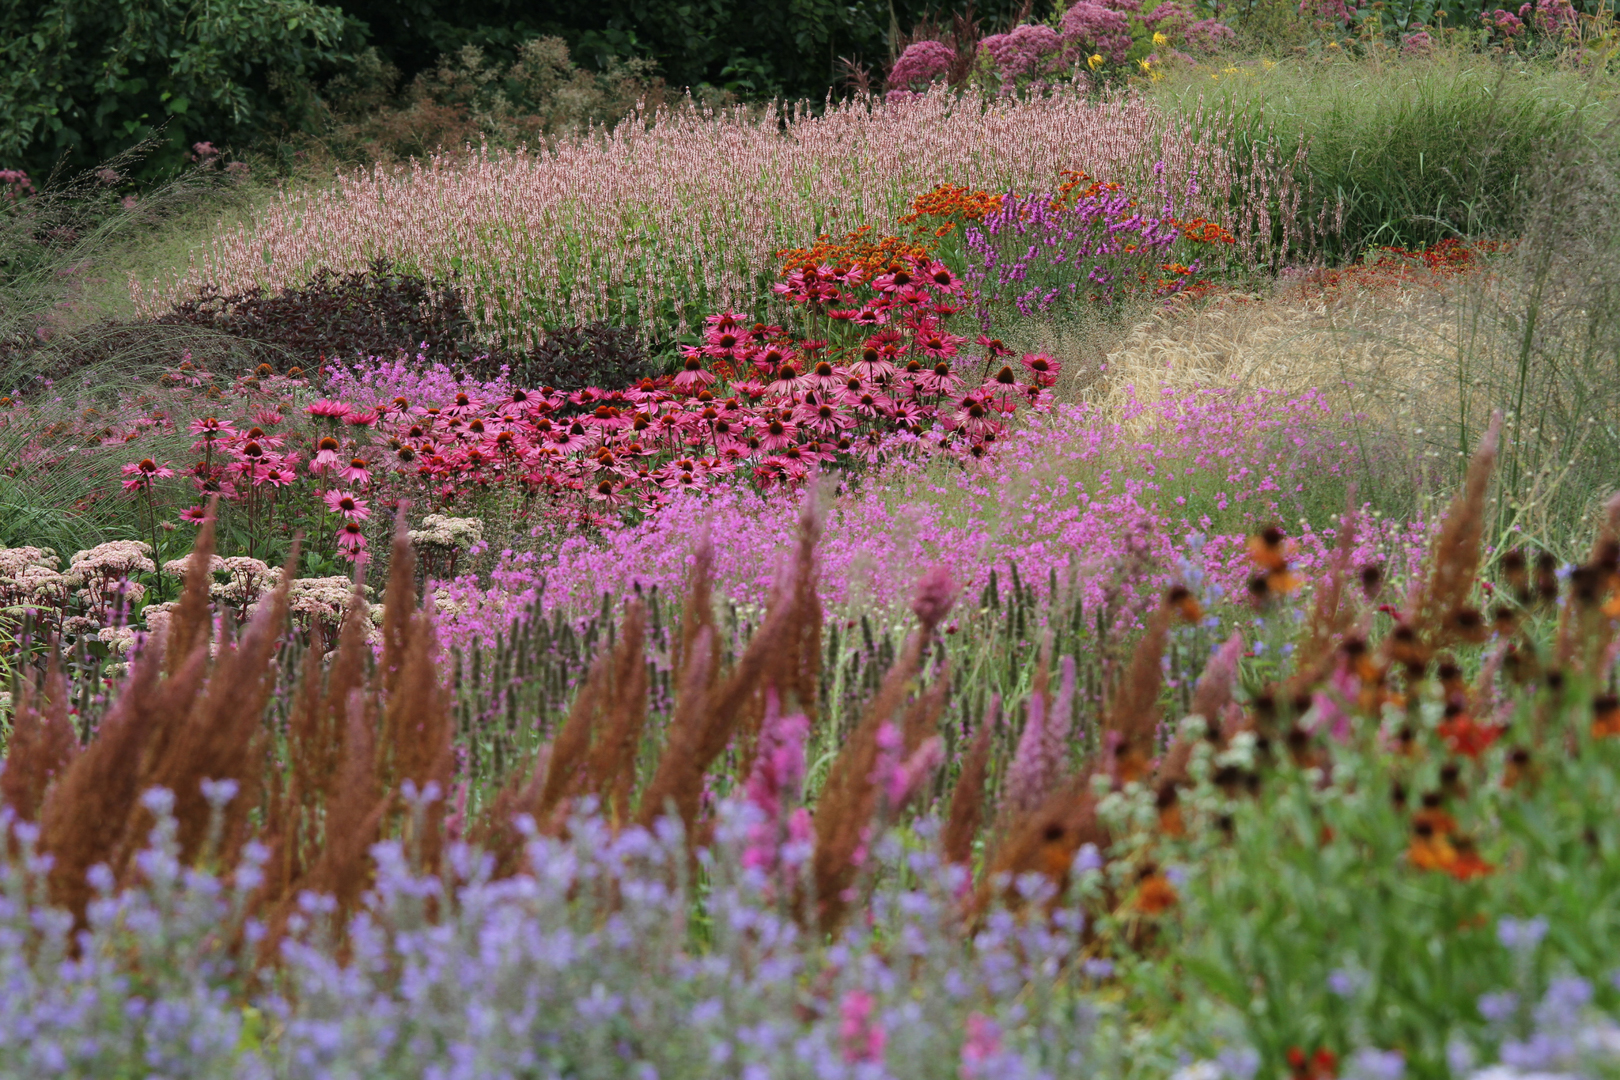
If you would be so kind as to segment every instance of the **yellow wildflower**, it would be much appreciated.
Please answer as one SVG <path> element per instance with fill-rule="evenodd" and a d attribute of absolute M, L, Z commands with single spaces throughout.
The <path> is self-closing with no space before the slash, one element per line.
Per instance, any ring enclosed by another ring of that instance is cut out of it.
<path fill-rule="evenodd" d="M 1105 62 L 1102 54 L 1093 54 L 1087 61 L 1089 68 L 1093 71 L 1098 70 Z"/>

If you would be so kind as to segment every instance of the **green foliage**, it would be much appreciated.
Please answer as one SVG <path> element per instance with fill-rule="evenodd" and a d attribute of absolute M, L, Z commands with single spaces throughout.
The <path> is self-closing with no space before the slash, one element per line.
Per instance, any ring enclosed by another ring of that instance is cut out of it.
<path fill-rule="evenodd" d="M 1190 117 L 1203 102 L 1205 118 L 1237 114 L 1233 145 L 1237 161 L 1265 161 L 1270 147 L 1306 144 L 1308 153 L 1297 181 L 1310 192 L 1296 212 L 1301 221 L 1343 219 L 1327 254 L 1342 259 L 1355 258 L 1371 246 L 1425 247 L 1452 236 L 1510 236 L 1524 208 L 1530 176 L 1558 141 L 1595 139 L 1606 116 L 1600 97 L 1582 75 L 1546 66 L 1509 66 L 1475 56 L 1449 53 L 1428 59 L 1288 63 L 1245 66 L 1211 84 L 1206 71 L 1168 87 L 1168 96 Z M 1276 229 L 1283 229 L 1282 215 L 1274 215 Z"/>
<path fill-rule="evenodd" d="M 889 63 L 897 34 L 932 14 L 973 9 L 987 25 L 1007 23 L 1021 8 L 1010 0 L 996 0 L 976 7 L 954 0 L 942 4 L 919 0 L 703 0 L 560 0 L 539 10 L 518 0 L 342 0 L 340 8 L 369 27 L 370 38 L 384 57 L 410 77 L 467 45 L 480 45 L 498 59 L 509 59 L 524 41 L 540 35 L 560 35 L 583 61 L 604 72 L 614 60 L 638 58 L 654 61 L 663 77 L 676 87 L 717 86 L 746 98 L 776 96 L 820 98 L 839 83 L 841 56 L 879 67 Z"/>
<path fill-rule="evenodd" d="M 1572 973 L 1606 987 L 1620 941 L 1620 829 L 1613 816 L 1620 751 L 1615 739 L 1592 739 L 1584 732 L 1587 696 L 1571 691 L 1554 727 L 1569 726 L 1569 741 L 1547 730 L 1528 767 L 1510 767 L 1507 739 L 1464 766 L 1439 812 L 1454 818 L 1463 833 L 1480 836 L 1488 873 L 1465 880 L 1414 865 L 1412 820 L 1420 795 L 1448 790 L 1438 759 L 1427 750 L 1410 759 L 1390 753 L 1391 737 L 1369 725 L 1348 746 L 1334 748 L 1331 772 L 1287 766 L 1259 800 L 1236 805 L 1230 841 L 1211 844 L 1191 858 L 1182 966 L 1202 988 L 1242 1015 L 1248 1038 L 1265 1059 L 1264 1075 L 1284 1070 L 1289 1049 L 1346 1051 L 1363 1045 L 1401 1050 L 1409 1077 L 1448 1080 L 1447 1047 L 1457 1042 L 1492 1050 L 1502 1035 L 1479 1012 L 1480 996 L 1510 988 L 1533 1002 L 1553 976 Z M 1510 949 L 1497 936 L 1502 920 L 1539 918 L 1552 928 L 1544 950 Z M 1441 710 L 1437 702 L 1421 709 L 1419 742 L 1432 746 Z M 1537 707 L 1527 696 L 1511 730 L 1528 733 Z"/>
<path fill-rule="evenodd" d="M 53 0 L 39 8 L 9 3 L 0 11 L 0 161 L 43 175 L 67 152 L 79 166 L 113 156 L 162 128 L 168 143 L 144 163 L 147 174 L 170 171 L 184 160 L 192 142 L 237 140 L 260 133 L 275 118 L 275 87 L 291 85 L 339 59 L 345 34 L 355 29 L 340 10 L 304 0 Z"/>

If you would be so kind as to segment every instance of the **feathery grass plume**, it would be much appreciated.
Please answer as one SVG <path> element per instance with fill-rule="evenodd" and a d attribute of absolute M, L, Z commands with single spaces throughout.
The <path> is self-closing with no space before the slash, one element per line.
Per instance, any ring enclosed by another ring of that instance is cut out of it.
<path fill-rule="evenodd" d="M 877 807 L 879 792 L 876 774 L 879 755 L 879 731 L 898 714 L 920 669 L 923 652 L 953 602 L 956 590 L 947 571 L 938 566 L 921 578 L 912 607 L 921 624 L 906 643 L 850 737 L 830 767 L 815 814 L 815 844 L 812 858 L 819 922 L 824 933 L 837 929 L 854 898 L 854 887 Z"/>
<path fill-rule="evenodd" d="M 714 627 L 701 627 L 693 640 L 691 658 L 668 729 L 665 746 L 652 778 L 642 795 L 637 821 L 648 828 L 673 805 L 682 820 L 689 844 L 699 839 L 696 827 L 706 770 L 733 739 L 744 719 L 753 727 L 755 715 L 763 716 L 763 692 L 771 675 L 779 672 L 784 650 L 799 656 L 794 646 L 803 640 L 797 619 L 808 616 L 792 598 L 813 594 L 814 548 L 820 534 L 820 521 L 814 500 L 808 497 L 800 521 L 800 539 L 790 581 L 775 589 L 764 620 L 723 682 L 712 686 L 717 647 Z M 801 591 L 800 582 L 809 578 L 808 593 Z M 751 764 L 752 740 L 744 740 Z M 814 615 L 819 620 L 819 600 Z"/>
<path fill-rule="evenodd" d="M 398 791 L 408 783 L 424 794 L 435 785 L 440 797 L 428 802 L 418 820 L 411 811 L 402 819 L 407 830 L 421 829 L 416 841 L 423 871 L 436 870 L 444 837 L 443 820 L 455 768 L 454 725 L 449 688 L 442 683 L 436 661 L 437 637 L 430 612 L 418 611 L 410 619 L 402 667 L 392 692 L 384 702 L 384 729 L 393 733 L 398 740 L 393 746 L 377 745 L 380 772 L 390 791 Z"/>
<path fill-rule="evenodd" d="M 1421 648 L 1429 650 L 1454 641 L 1467 640 L 1483 635 L 1484 625 L 1479 613 L 1468 604 L 1477 573 L 1487 509 L 1486 496 L 1497 457 L 1502 418 L 1500 411 L 1495 413 L 1470 462 L 1463 487 L 1454 498 L 1430 554 L 1430 576 L 1419 587 L 1409 606 L 1406 620 Z"/>
<path fill-rule="evenodd" d="M 354 911 L 371 880 L 373 869 L 369 851 L 380 837 L 382 824 L 393 802 L 377 774 L 376 716 L 359 689 L 351 692 L 345 708 L 344 751 L 332 797 L 327 804 L 320 845 L 304 876 L 281 880 L 269 874 L 257 899 L 260 910 L 269 909 L 265 922 L 268 931 L 259 944 L 259 963 L 273 963 L 279 958 L 279 946 L 300 893 L 306 891 L 332 897 L 336 904 L 335 926 L 346 927 L 348 915 Z M 270 866 L 293 865 L 277 850 L 273 849 Z M 297 844 L 300 838 L 285 833 L 277 838 L 280 844 Z"/>
<path fill-rule="evenodd" d="M 736 743 L 739 753 L 739 775 L 750 775 L 761 724 L 766 714 L 765 691 L 775 689 L 785 712 L 805 715 L 813 733 L 817 727 L 823 621 L 823 614 L 817 586 L 818 567 L 816 551 L 822 532 L 822 485 L 809 485 L 801 504 L 797 545 L 791 559 L 782 567 L 772 604 L 786 604 L 788 615 L 785 625 L 788 635 L 782 647 L 767 654 L 767 663 L 754 692 L 746 698 L 736 721 Z"/>
<path fill-rule="evenodd" d="M 212 634 L 213 610 L 210 596 L 211 568 L 215 549 L 218 500 L 216 496 L 210 500 L 207 514 L 200 527 L 188 560 L 181 596 L 178 605 L 168 623 L 167 634 L 169 639 L 167 653 L 171 667 L 168 673 L 172 675 L 174 667 L 185 662 L 199 642 L 206 644 Z"/>
<path fill-rule="evenodd" d="M 592 732 L 598 713 L 598 702 L 605 692 L 609 661 L 607 655 L 601 655 L 594 662 L 551 746 L 536 812 L 536 819 L 543 822 L 550 818 L 566 798 L 579 793 L 584 783 L 586 761 L 592 742 Z"/>
<path fill-rule="evenodd" d="M 78 738 L 69 713 L 70 692 L 58 649 L 52 649 L 42 695 L 29 676 L 21 679 L 11 723 L 4 768 L 0 773 L 0 802 L 10 806 L 19 821 L 33 822 L 40 811 L 50 786 L 68 766 L 79 751 Z"/>
<path fill-rule="evenodd" d="M 638 823 L 648 828 L 673 807 L 691 838 L 700 805 L 703 777 L 709 760 L 705 758 L 707 728 L 715 714 L 708 705 L 719 693 L 713 686 L 714 659 L 716 632 L 712 625 L 701 628 L 693 637 L 687 653 L 683 680 L 678 686 L 674 713 L 668 726 L 665 744 L 652 778 L 643 792 L 638 813 Z M 754 640 L 766 635 L 764 626 Z M 739 678 L 735 670 L 730 679 Z"/>
<path fill-rule="evenodd" d="M 1057 888 L 1057 897 L 1066 890 L 1074 860 L 1083 845 L 1090 843 L 1105 852 L 1110 842 L 1107 831 L 1098 818 L 1095 797 L 1090 787 L 1091 771 L 1087 769 L 1069 779 L 1052 792 L 1034 812 L 1013 819 L 982 877 L 974 903 L 979 912 L 986 910 L 1000 881 L 1006 883 L 1006 901 L 1015 907 L 1020 900 L 1011 885 L 1021 875 L 1034 872 L 1046 876 Z"/>
<path fill-rule="evenodd" d="M 604 808 L 617 823 L 627 821 L 636 778 L 636 761 L 647 713 L 648 686 L 645 647 L 647 619 L 646 605 L 637 598 L 629 605 L 610 659 L 600 704 L 600 718 L 593 726 L 596 734 L 585 760 L 586 789 L 600 798 Z"/>
<path fill-rule="evenodd" d="M 302 772 L 306 790 L 312 798 L 329 797 L 343 754 L 347 727 L 348 701 L 351 694 L 364 688 L 366 677 L 366 665 L 371 653 L 365 637 L 370 615 L 363 594 L 356 590 L 339 631 L 337 648 L 330 658 L 323 692 L 306 737 L 298 737 L 297 744 L 302 750 Z M 321 682 L 317 677 L 311 692 L 321 693 Z"/>
<path fill-rule="evenodd" d="M 1075 659 L 1071 654 L 1060 659 L 1060 688 L 1055 700 L 1046 690 L 1045 660 L 1029 701 L 1029 717 L 1007 774 L 1006 814 L 1027 815 L 1038 808 L 1067 773 L 1069 743 L 1072 737 L 1076 676 Z"/>
<path fill-rule="evenodd" d="M 1614 633 L 1614 621 L 1620 614 L 1620 493 L 1605 503 L 1605 513 L 1588 562 L 1575 568 L 1569 577 L 1570 597 L 1560 616 L 1556 652 L 1559 664 L 1602 681 Z"/>
<path fill-rule="evenodd" d="M 691 661 L 696 640 L 705 628 L 713 629 L 715 623 L 713 594 L 714 552 L 710 520 L 704 520 L 693 553 L 693 564 L 683 608 L 681 624 L 672 665 L 673 682 L 678 687 L 685 686 L 687 666 Z M 710 685 L 716 672 L 712 667 L 709 672 Z"/>
<path fill-rule="evenodd" d="M 1336 645 L 1355 622 L 1357 612 L 1353 605 L 1346 603 L 1346 589 L 1353 572 L 1351 564 L 1355 544 L 1359 531 L 1359 514 L 1352 508 L 1347 508 L 1340 518 L 1335 547 L 1326 571 L 1315 583 L 1311 614 L 1303 635 L 1295 644 L 1294 670 L 1288 681 L 1288 696 L 1307 692 L 1324 678 L 1337 660 Z"/>
<path fill-rule="evenodd" d="M 289 589 L 297 568 L 301 545 L 295 541 L 278 587 L 259 606 L 235 645 L 222 643 L 200 695 L 183 710 L 163 717 L 139 764 L 140 790 L 161 787 L 173 792 L 181 858 L 189 863 L 197 858 L 207 837 L 213 810 L 200 787 L 204 781 L 234 781 L 239 793 L 224 807 L 225 836 L 231 849 L 245 841 L 244 829 L 250 809 L 257 806 L 264 751 L 262 719 L 274 682 L 272 662 L 286 625 Z M 126 819 L 124 851 L 139 851 L 155 820 L 144 807 Z M 194 649 L 206 655 L 207 641 L 199 638 Z"/>
<path fill-rule="evenodd" d="M 1146 631 L 1136 646 L 1128 667 L 1109 707 L 1104 726 L 1106 737 L 1112 738 L 1112 766 L 1115 782 L 1121 785 L 1146 776 L 1155 749 L 1154 742 L 1160 714 L 1159 699 L 1162 682 L 1161 662 L 1176 609 L 1165 603 L 1148 617 Z"/>
<path fill-rule="evenodd" d="M 398 507 L 391 547 L 389 580 L 385 592 L 385 609 L 382 627 L 383 655 L 375 676 L 383 699 L 390 698 L 401 675 L 401 665 L 410 641 L 411 620 L 416 608 L 415 579 L 415 551 L 410 543 L 406 503 L 402 500 Z M 395 736 L 392 730 L 384 730 L 383 741 L 386 745 Z"/>
<path fill-rule="evenodd" d="M 942 855 L 949 862 L 964 866 L 971 864 L 974 843 L 983 822 L 989 758 L 999 707 L 999 696 L 992 695 L 984 720 L 966 755 L 954 790 L 941 840 Z"/>
<path fill-rule="evenodd" d="M 147 788 L 140 765 L 154 732 L 190 710 L 201 686 L 207 662 L 206 647 L 198 647 L 170 678 L 163 679 L 164 648 L 161 640 L 152 641 L 132 660 L 130 672 L 98 729 L 96 738 L 74 759 L 46 795 L 40 814 L 40 850 L 53 858 L 47 881 L 53 902 L 69 910 L 81 924 L 92 891 L 85 874 L 97 862 L 121 867 L 127 855 L 120 846 L 127 834 L 123 826 L 135 813 L 141 793 Z"/>

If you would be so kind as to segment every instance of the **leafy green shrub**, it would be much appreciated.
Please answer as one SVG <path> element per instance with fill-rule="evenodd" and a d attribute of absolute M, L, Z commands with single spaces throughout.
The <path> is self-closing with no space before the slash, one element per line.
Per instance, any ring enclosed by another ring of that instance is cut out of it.
<path fill-rule="evenodd" d="M 416 76 L 401 95 L 396 90 L 402 74 L 371 48 L 359 54 L 353 67 L 322 88 L 327 117 L 320 145 L 343 160 L 387 163 L 480 144 L 511 148 L 542 143 L 547 139 L 593 125 L 611 127 L 639 105 L 665 105 L 668 94 L 649 61 L 613 59 L 597 73 L 575 65 L 562 38 L 542 37 L 519 45 L 514 63 L 504 64 L 476 45 L 466 45 Z"/>
<path fill-rule="evenodd" d="M 278 109 L 274 87 L 306 79 L 341 56 L 341 40 L 353 27 L 340 10 L 306 0 L 50 0 L 42 5 L 8 4 L 0 8 L 0 165 L 20 166 L 38 175 L 48 173 L 61 155 L 72 152 L 81 163 L 108 158 L 162 129 L 166 144 L 143 163 L 146 174 L 157 175 L 183 164 L 192 142 L 242 139 L 264 129 Z"/>

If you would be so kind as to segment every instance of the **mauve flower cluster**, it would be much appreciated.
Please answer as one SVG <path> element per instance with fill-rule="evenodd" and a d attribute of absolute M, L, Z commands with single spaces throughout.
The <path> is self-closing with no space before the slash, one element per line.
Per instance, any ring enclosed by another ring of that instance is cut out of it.
<path fill-rule="evenodd" d="M 1068 192 L 1033 194 L 1024 198 L 1009 192 L 998 207 L 967 228 L 965 238 L 968 260 L 966 277 L 986 332 L 997 315 L 1034 316 L 1056 305 L 1083 302 L 1110 304 L 1130 295 L 1170 296 L 1197 287 L 1202 258 L 1190 251 L 1187 265 L 1171 257 L 1179 247 L 1200 252 L 1208 246 L 1234 243 L 1229 233 L 1204 221 L 1181 222 L 1159 167 L 1158 213 L 1112 183 L 1091 182 L 1081 173 L 1073 176 Z M 1196 177 L 1189 178 L 1182 202 L 1191 203 L 1197 195 Z"/>
<path fill-rule="evenodd" d="M 139 856 L 142 884 L 114 891 L 104 867 L 91 871 L 100 891 L 83 932 L 44 901 L 33 830 L 4 817 L 0 862 L 0 1069 L 7 1077 L 142 1076 L 324 1078 L 533 1076 L 786 1080 L 955 1080 L 959 1077 L 1036 1078 L 1077 1075 L 1090 1062 L 1099 1013 L 1069 981 L 1064 961 L 1080 948 L 1083 919 L 1067 904 L 1053 920 L 1022 920 L 994 907 L 975 933 L 961 933 L 959 902 L 966 870 L 940 863 L 932 820 L 874 843 L 872 858 L 881 880 L 868 913 L 831 941 L 801 931 L 771 880 L 802 854 L 790 839 L 767 867 L 742 856 L 757 841 L 760 810 L 747 802 L 724 802 L 715 841 L 697 856 L 703 889 L 693 886 L 679 826 L 615 831 L 597 816 L 576 815 L 565 841 L 530 834 L 525 872 L 493 881 L 490 860 L 461 843 L 448 849 L 442 874 L 424 877 L 396 841 L 374 847 L 378 874 L 338 951 L 326 898 L 305 895 L 277 969 L 251 978 L 234 960 L 238 933 L 252 943 L 264 930 L 241 914 L 265 853 L 255 848 L 228 878 L 180 866 L 169 792 L 156 789 L 144 801 L 158 818 L 150 847 Z M 1037 875 L 1008 887 L 1035 901 L 1050 895 L 1046 879 Z M 796 799 L 802 760 L 780 772 Z"/>
<path fill-rule="evenodd" d="M 1068 581 L 1073 574 L 1087 607 L 1100 608 L 1112 597 L 1130 611 L 1177 579 L 1202 591 L 1207 601 L 1243 597 L 1251 567 L 1244 550 L 1249 532 L 1280 521 L 1294 531 L 1294 568 L 1307 577 L 1326 565 L 1336 535 L 1323 519 L 1341 509 L 1347 488 L 1372 463 L 1346 434 L 1351 421 L 1317 392 L 1294 397 L 1216 389 L 1182 393 L 1166 390 L 1147 402 L 1131 396 L 1118 416 L 1092 404 L 1062 405 L 1034 415 L 982 462 L 947 455 L 914 436 L 898 438 L 887 464 L 833 500 L 819 554 L 823 600 L 831 606 L 893 607 L 908 600 L 913 579 L 893 568 L 938 563 L 969 589 L 982 588 L 993 569 L 1005 578 L 1013 562 L 1027 582 Z M 733 488 L 701 499 L 680 498 L 639 524 L 568 537 L 550 554 L 504 552 L 488 584 L 468 575 L 447 586 L 461 611 L 442 625 L 452 641 L 494 635 L 537 599 L 543 608 L 590 608 L 608 591 L 621 596 L 641 587 L 679 596 L 691 563 L 694 539 L 707 527 L 715 538 L 717 587 L 739 603 L 763 603 L 778 569 L 759 553 L 791 549 L 798 496 Z M 1426 524 L 1369 517 L 1361 526 L 1355 565 L 1382 564 L 1389 578 L 1405 577 L 1422 557 L 1429 535 Z"/>

